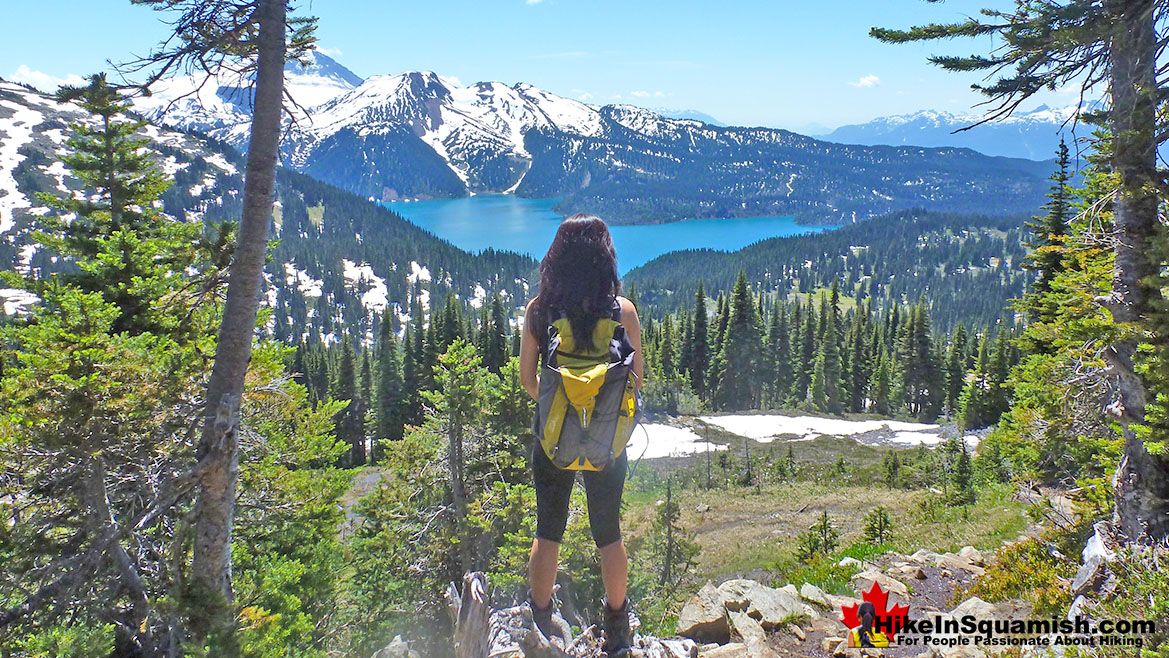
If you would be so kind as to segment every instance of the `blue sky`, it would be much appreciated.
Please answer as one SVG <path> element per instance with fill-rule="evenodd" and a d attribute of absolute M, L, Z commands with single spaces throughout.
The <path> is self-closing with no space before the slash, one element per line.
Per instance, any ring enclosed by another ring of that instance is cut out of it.
<path fill-rule="evenodd" d="M 467 83 L 482 80 L 527 82 L 559 94 L 595 103 L 626 102 L 642 106 L 700 110 L 730 124 L 774 126 L 809 132 L 881 116 L 930 109 L 964 112 L 982 99 L 968 88 L 977 76 L 945 73 L 924 61 L 929 54 L 985 52 L 993 43 L 988 39 L 892 46 L 868 38 L 869 27 L 960 20 L 986 6 L 1005 8 L 1012 3 L 1001 0 L 952 0 L 938 5 L 917 0 L 826 0 L 819 2 L 776 0 L 427 0 L 408 2 L 378 0 L 320 0 L 301 2 L 299 12 L 319 16 L 319 47 L 361 76 L 428 69 Z M 124 61 L 147 50 L 167 33 L 162 14 L 118 0 L 25 0 L 5 7 L 7 28 L 0 44 L 0 77 L 45 83 L 105 68 L 105 60 Z M 1071 91 L 1040 99 L 1056 106 L 1075 102 Z"/>

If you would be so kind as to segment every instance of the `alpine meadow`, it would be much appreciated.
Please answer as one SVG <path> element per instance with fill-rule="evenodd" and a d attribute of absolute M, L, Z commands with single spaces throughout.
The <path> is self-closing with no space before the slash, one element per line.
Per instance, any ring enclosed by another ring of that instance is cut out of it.
<path fill-rule="evenodd" d="M 285 0 L 45 0 L 6 8 L 0 84 L 0 658 L 1058 658 L 1169 658 L 1169 170 L 1169 0 L 841 0 L 817 4 L 511 0 L 414 4 Z"/>

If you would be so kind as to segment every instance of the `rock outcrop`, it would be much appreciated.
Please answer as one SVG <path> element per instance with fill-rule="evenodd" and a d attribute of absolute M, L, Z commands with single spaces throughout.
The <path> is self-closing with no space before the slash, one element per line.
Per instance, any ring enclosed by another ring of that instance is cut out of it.
<path fill-rule="evenodd" d="M 723 600 L 722 595 L 714 585 L 708 582 L 693 596 L 685 604 L 679 616 L 677 628 L 679 634 L 702 642 L 713 642 L 724 643 L 729 640 L 731 630 Z"/>

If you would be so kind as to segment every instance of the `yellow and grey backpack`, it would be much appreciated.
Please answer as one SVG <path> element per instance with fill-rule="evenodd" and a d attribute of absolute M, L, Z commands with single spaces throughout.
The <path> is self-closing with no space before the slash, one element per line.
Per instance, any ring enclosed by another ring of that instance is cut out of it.
<path fill-rule="evenodd" d="M 545 453 L 554 465 L 562 469 L 599 471 L 605 468 L 623 453 L 640 415 L 641 407 L 633 370 L 634 349 L 621 323 L 621 307 L 615 299 L 611 316 L 599 319 L 593 331 L 591 350 L 581 349 L 574 340 L 569 320 L 563 312 L 549 310 L 555 319 L 549 326 L 533 428 Z"/>

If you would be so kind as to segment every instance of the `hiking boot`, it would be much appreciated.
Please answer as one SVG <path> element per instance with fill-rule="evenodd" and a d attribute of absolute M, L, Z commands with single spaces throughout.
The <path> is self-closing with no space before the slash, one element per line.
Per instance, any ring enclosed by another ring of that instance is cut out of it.
<path fill-rule="evenodd" d="M 534 602 L 529 593 L 528 604 L 531 609 L 534 623 L 544 637 L 547 638 L 560 637 L 558 630 L 554 625 L 552 619 L 554 608 L 554 601 L 550 600 L 548 605 L 543 608 L 538 607 Z"/>
<path fill-rule="evenodd" d="M 603 651 L 611 658 L 626 655 L 632 644 L 632 632 L 630 624 L 630 603 L 627 597 L 622 606 L 618 609 L 611 608 L 607 601 L 603 601 L 603 626 L 604 638 Z"/>

